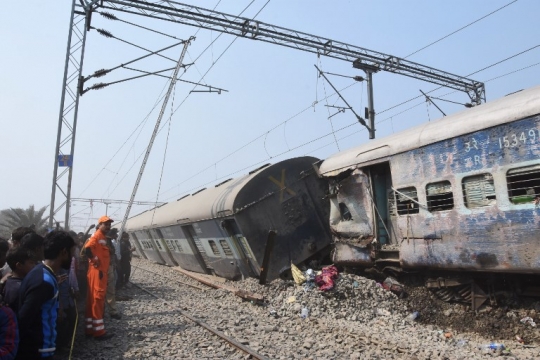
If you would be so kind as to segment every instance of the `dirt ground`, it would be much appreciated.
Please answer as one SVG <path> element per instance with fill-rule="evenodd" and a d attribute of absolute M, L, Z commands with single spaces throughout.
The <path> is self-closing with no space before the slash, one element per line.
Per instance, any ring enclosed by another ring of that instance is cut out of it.
<path fill-rule="evenodd" d="M 418 322 L 429 325 L 444 331 L 454 331 L 460 333 L 475 333 L 491 338 L 495 341 L 503 339 L 520 342 L 520 338 L 524 344 L 540 345 L 540 330 L 528 323 L 521 323 L 520 320 L 528 316 L 535 321 L 539 320 L 538 314 L 540 309 L 540 299 L 511 296 L 510 294 L 500 293 L 495 297 L 496 303 L 492 303 L 488 300 L 478 311 L 473 311 L 470 306 L 463 303 L 450 303 L 440 300 L 428 289 L 422 286 L 410 286 L 405 287 L 408 295 L 404 300 L 409 304 L 410 308 L 419 312 Z"/>

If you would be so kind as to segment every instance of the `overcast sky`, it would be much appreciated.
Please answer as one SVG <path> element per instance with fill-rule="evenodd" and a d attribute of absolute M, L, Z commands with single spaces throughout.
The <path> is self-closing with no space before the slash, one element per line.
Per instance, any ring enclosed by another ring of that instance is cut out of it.
<path fill-rule="evenodd" d="M 347 76 L 329 76 L 330 81 L 339 89 L 347 100 L 360 115 L 367 104 L 366 86 L 348 77 L 364 74 L 349 63 L 279 46 L 224 34 L 212 46 L 208 46 L 220 33 L 202 29 L 189 47 L 184 63 L 195 62 L 181 78 L 196 82 L 215 63 L 202 82 L 229 91 L 221 93 L 191 93 L 192 85 L 179 82 L 165 113 L 163 130 L 157 137 L 136 200 L 155 201 L 161 176 L 160 201 L 170 201 L 227 178 L 239 176 L 262 164 L 308 154 L 321 158 L 368 141 L 368 134 L 349 111 L 327 118 L 337 111 L 324 105 L 343 106 L 327 82 L 317 76 L 314 63 L 325 71 Z M 540 2 L 535 0 L 378 1 L 248 0 L 197 1 L 185 0 L 191 4 L 237 15 L 250 4 L 242 16 L 251 18 L 261 10 L 258 20 L 401 57 L 426 65 L 452 73 L 465 76 L 540 44 Z M 0 7 L 0 142 L 1 146 L 0 209 L 11 207 L 45 206 L 50 203 L 53 166 L 71 1 L 3 1 Z M 137 159 L 146 148 L 161 105 L 154 106 L 168 84 L 166 78 L 148 77 L 85 93 L 80 102 L 73 177 L 72 196 L 76 198 L 129 199 L 140 165 Z M 420 98 L 397 107 L 391 108 L 437 86 L 396 74 L 380 72 L 374 75 L 375 106 L 378 138 L 442 116 L 440 112 Z M 517 71 L 540 62 L 540 46 L 490 68 L 472 75 L 472 79 L 485 82 L 488 102 L 515 91 L 540 84 L 540 65 Z M 114 67 L 147 53 L 116 39 L 107 39 L 93 29 L 88 35 L 83 74 L 88 75 L 99 69 Z M 91 26 L 108 30 L 116 37 L 153 51 L 173 43 L 177 40 L 94 14 Z M 194 35 L 197 28 L 115 12 L 119 19 L 146 26 L 182 40 Z M 72 228 L 80 231 L 105 212 L 105 205 L 73 202 Z M 133 66 L 149 72 L 174 67 L 174 62 L 153 56 Z M 433 95 L 461 103 L 469 102 L 468 95 L 442 88 Z M 98 80 L 105 83 L 135 75 L 127 70 L 120 70 Z M 462 105 L 439 101 L 438 105 L 448 114 L 463 110 Z M 124 208 L 112 203 L 107 211 L 116 219 L 123 218 Z M 178 59 L 181 49 L 177 46 L 163 54 Z M 458 32 L 463 27 L 506 5 L 511 4 Z M 422 50 L 416 51 L 455 31 L 456 33 Z M 148 208 L 138 206 L 131 211 L 135 214 Z M 166 144 L 165 165 L 162 172 Z"/>

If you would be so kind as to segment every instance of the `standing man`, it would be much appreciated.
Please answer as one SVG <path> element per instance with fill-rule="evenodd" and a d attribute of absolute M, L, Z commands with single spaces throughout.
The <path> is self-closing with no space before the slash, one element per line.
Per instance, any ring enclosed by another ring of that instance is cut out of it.
<path fill-rule="evenodd" d="M 129 239 L 129 235 L 127 232 L 123 232 L 121 242 L 120 240 L 121 250 L 120 272 L 119 286 L 122 287 L 128 283 L 131 272 L 131 266 L 130 262 L 132 258 L 132 253 L 135 249 L 132 248 Z"/>
<path fill-rule="evenodd" d="M 16 359 L 34 359 L 53 358 L 56 348 L 56 325 L 59 302 L 57 277 L 62 269 L 69 270 L 75 244 L 72 238 L 66 231 L 52 231 L 44 238 L 44 260 L 33 268 L 24 279 L 20 287 L 19 310 L 18 314 L 20 341 Z"/>
<path fill-rule="evenodd" d="M 111 258 L 106 235 L 110 231 L 113 220 L 107 216 L 103 216 L 99 218 L 96 232 L 91 237 L 84 246 L 86 256 L 89 261 L 89 268 L 87 276 L 88 280 L 88 286 L 86 308 L 86 325 L 85 332 L 87 336 L 92 336 L 97 340 L 105 340 L 113 337 L 113 334 L 106 333 L 105 330 L 103 318 L 109 266 Z"/>
<path fill-rule="evenodd" d="M 116 304 L 116 294 L 117 266 L 119 262 L 116 251 L 116 243 L 118 235 L 117 233 L 117 229 L 111 229 L 107 234 L 107 246 L 109 247 L 110 255 L 110 265 L 108 271 L 108 279 L 106 295 L 106 303 L 108 306 L 109 313 L 112 318 L 117 320 L 121 319 L 121 315 L 118 311 Z"/>

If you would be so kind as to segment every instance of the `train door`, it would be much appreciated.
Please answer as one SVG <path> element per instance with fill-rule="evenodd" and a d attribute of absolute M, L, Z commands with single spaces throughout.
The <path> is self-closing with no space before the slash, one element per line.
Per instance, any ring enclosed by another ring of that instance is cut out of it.
<path fill-rule="evenodd" d="M 171 244 L 169 240 L 165 240 L 162 233 L 159 229 L 151 229 L 150 232 L 154 239 L 157 244 L 159 244 L 158 248 L 160 252 L 162 258 L 163 258 L 167 265 L 174 266 L 178 266 L 171 252 L 174 251 L 174 247 L 171 248 Z"/>
<path fill-rule="evenodd" d="M 376 237 L 380 245 L 387 245 L 392 243 L 391 233 L 390 232 L 391 226 L 388 205 L 392 187 L 392 183 L 389 162 L 374 165 L 369 167 L 369 170 L 373 194 L 374 216 L 375 221 Z"/>
<path fill-rule="evenodd" d="M 197 234 L 192 225 L 181 226 L 183 231 L 190 244 L 195 245 L 194 253 L 199 254 L 202 259 L 204 264 L 206 268 L 206 272 L 210 274 L 214 273 L 214 271 L 210 261 L 200 240 Z"/>
<path fill-rule="evenodd" d="M 234 219 L 230 219 L 222 221 L 221 225 L 226 231 L 234 247 L 240 258 L 241 264 L 248 272 L 250 276 L 259 276 L 260 272 L 260 267 L 250 247 L 245 238 L 241 233 Z"/>
<path fill-rule="evenodd" d="M 138 239 L 135 233 L 136 232 L 131 232 L 130 234 L 129 232 L 130 238 L 130 245 L 136 249 L 136 252 L 139 256 L 140 257 L 144 259 L 147 259 L 147 257 L 143 250 L 143 246 Z"/>
<path fill-rule="evenodd" d="M 161 257 L 148 231 L 146 230 L 135 231 L 138 240 L 142 247 L 145 254 L 148 259 L 160 264 L 165 264 L 165 261 Z"/>

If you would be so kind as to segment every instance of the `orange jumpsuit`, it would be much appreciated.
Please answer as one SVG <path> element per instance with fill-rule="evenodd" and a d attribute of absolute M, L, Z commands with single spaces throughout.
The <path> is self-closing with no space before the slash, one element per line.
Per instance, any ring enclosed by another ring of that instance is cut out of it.
<path fill-rule="evenodd" d="M 92 253 L 92 257 L 89 261 L 89 267 L 87 275 L 88 286 L 85 319 L 86 323 L 85 334 L 97 337 L 105 334 L 105 330 L 103 318 L 104 313 L 106 289 L 107 289 L 107 276 L 110 260 L 110 255 L 105 235 L 99 228 L 86 243 L 84 248 L 89 248 Z"/>

